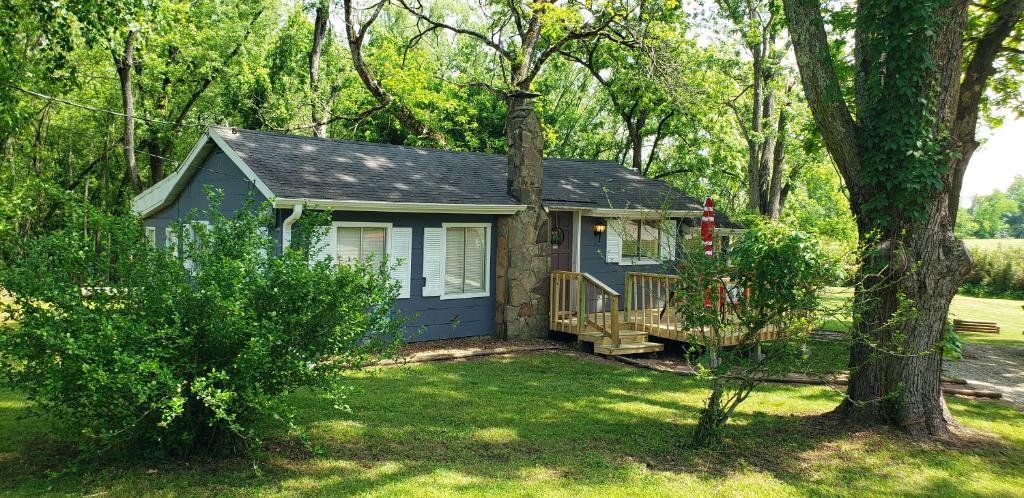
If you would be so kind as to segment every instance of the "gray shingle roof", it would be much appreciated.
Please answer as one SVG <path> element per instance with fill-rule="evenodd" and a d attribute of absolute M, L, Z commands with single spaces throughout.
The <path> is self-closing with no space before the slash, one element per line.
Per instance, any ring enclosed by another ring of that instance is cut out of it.
<path fill-rule="evenodd" d="M 218 134 L 270 189 L 279 198 L 462 204 L 513 205 L 519 202 L 507 193 L 507 160 L 505 155 L 450 151 L 384 144 L 313 138 L 276 133 L 216 127 L 209 131 Z M 645 178 L 612 161 L 545 159 L 543 197 L 545 204 L 554 207 L 579 207 L 629 209 L 638 208 L 684 210 L 701 210 L 699 202 L 663 182 Z"/>

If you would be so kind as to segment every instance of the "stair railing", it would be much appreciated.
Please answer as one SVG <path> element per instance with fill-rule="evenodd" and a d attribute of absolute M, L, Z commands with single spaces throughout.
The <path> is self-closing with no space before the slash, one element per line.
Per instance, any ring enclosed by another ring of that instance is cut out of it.
<path fill-rule="evenodd" d="M 649 333 L 664 330 L 678 330 L 680 326 L 680 318 L 677 314 L 675 304 L 681 296 L 675 296 L 676 281 L 680 278 L 675 275 L 635 272 L 627 272 L 625 283 L 625 320 L 639 330 Z"/>
<path fill-rule="evenodd" d="M 612 348 L 621 346 L 620 332 L 621 324 L 619 306 L 620 294 L 588 273 L 583 272 L 553 271 L 550 278 L 550 329 L 581 335 L 592 329 L 601 333 L 603 337 L 610 339 Z"/>

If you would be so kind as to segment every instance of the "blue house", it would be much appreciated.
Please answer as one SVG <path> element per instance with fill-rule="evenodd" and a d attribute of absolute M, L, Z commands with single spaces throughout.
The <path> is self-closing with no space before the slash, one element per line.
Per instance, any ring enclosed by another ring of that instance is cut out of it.
<path fill-rule="evenodd" d="M 341 262 L 383 253 L 402 262 L 392 276 L 402 284 L 397 309 L 416 318 L 410 327 L 424 330 L 411 340 L 422 340 L 489 335 L 496 329 L 496 253 L 501 243 L 494 232 L 497 221 L 525 207 L 507 191 L 507 160 L 504 155 L 458 152 L 382 144 L 313 138 L 266 132 L 214 127 L 202 136 L 177 171 L 133 199 L 133 210 L 141 217 L 152 242 L 162 248 L 175 238 L 169 225 L 195 209 L 201 220 L 208 207 L 205 185 L 223 190 L 222 210 L 229 215 L 241 208 L 248 196 L 271 203 L 275 222 L 269 233 L 282 248 L 291 244 L 292 227 L 305 210 L 329 210 L 334 223 L 323 246 L 327 254 Z M 579 316 L 579 296 L 590 296 L 582 286 L 584 277 L 600 282 L 608 292 L 639 296 L 627 287 L 628 274 L 659 274 L 676 255 L 677 244 L 698 229 L 702 203 L 663 182 L 646 178 L 612 161 L 544 159 L 543 203 L 549 214 L 552 237 L 550 269 L 573 288 L 556 289 L 556 277 L 552 278 L 552 329 L 590 333 L 558 324 L 557 300 L 573 301 L 569 313 Z M 605 312 L 609 303 L 594 301 L 585 311 Z M 617 344 L 630 339 L 617 336 Z"/>

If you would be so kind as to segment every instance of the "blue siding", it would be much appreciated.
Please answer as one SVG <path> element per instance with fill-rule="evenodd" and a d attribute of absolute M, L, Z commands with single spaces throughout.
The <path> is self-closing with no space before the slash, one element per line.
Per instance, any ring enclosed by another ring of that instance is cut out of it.
<path fill-rule="evenodd" d="M 205 160 L 175 201 L 167 207 L 144 220 L 143 224 L 148 227 L 156 227 L 157 247 L 165 247 L 165 228 L 175 221 L 187 217 L 191 210 L 196 209 L 196 219 L 210 221 L 206 212 L 209 208 L 209 199 L 204 187 L 208 186 L 223 190 L 222 210 L 227 216 L 232 216 L 242 208 L 250 193 L 256 206 L 267 200 L 227 156 L 219 148 L 215 148 Z M 274 233 L 279 244 L 280 222 L 277 222 Z"/>
<path fill-rule="evenodd" d="M 671 273 L 671 268 L 667 265 L 662 264 L 644 265 L 620 265 L 616 263 L 609 263 L 605 262 L 606 233 L 598 243 L 597 238 L 593 233 L 593 223 L 600 218 L 581 216 L 580 251 L 580 271 L 590 274 L 621 294 L 625 291 L 625 273 L 632 272 Z"/>
<path fill-rule="evenodd" d="M 495 306 L 494 302 L 495 284 L 495 255 L 497 244 L 494 228 L 496 217 L 492 215 L 394 213 L 361 212 L 333 212 L 333 221 L 358 221 L 390 223 L 395 227 L 412 227 L 413 241 L 411 260 L 410 298 L 396 300 L 396 309 L 410 319 L 407 338 L 417 341 L 463 337 L 492 335 L 495 327 Z M 425 283 L 423 276 L 423 245 L 424 227 L 441 227 L 442 223 L 454 222 L 491 223 L 490 289 L 487 297 L 442 300 L 438 297 L 422 297 L 422 289 Z M 291 212 L 287 210 L 284 215 Z"/>

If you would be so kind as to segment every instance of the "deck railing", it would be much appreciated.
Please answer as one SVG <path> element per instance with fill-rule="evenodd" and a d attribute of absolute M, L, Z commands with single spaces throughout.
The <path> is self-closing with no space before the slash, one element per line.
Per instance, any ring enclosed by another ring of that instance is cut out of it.
<path fill-rule="evenodd" d="M 621 344 L 620 333 L 619 294 L 602 282 L 587 273 L 562 271 L 551 272 L 550 285 L 550 329 L 580 335 L 594 330 L 609 339 L 612 347 L 617 347 Z"/>
<path fill-rule="evenodd" d="M 676 300 L 675 289 L 679 277 L 675 275 L 635 272 L 627 272 L 625 283 L 625 318 L 637 329 L 646 332 L 657 332 L 664 329 L 677 329 L 680 325 L 680 319 L 676 312 L 675 304 Z"/>

